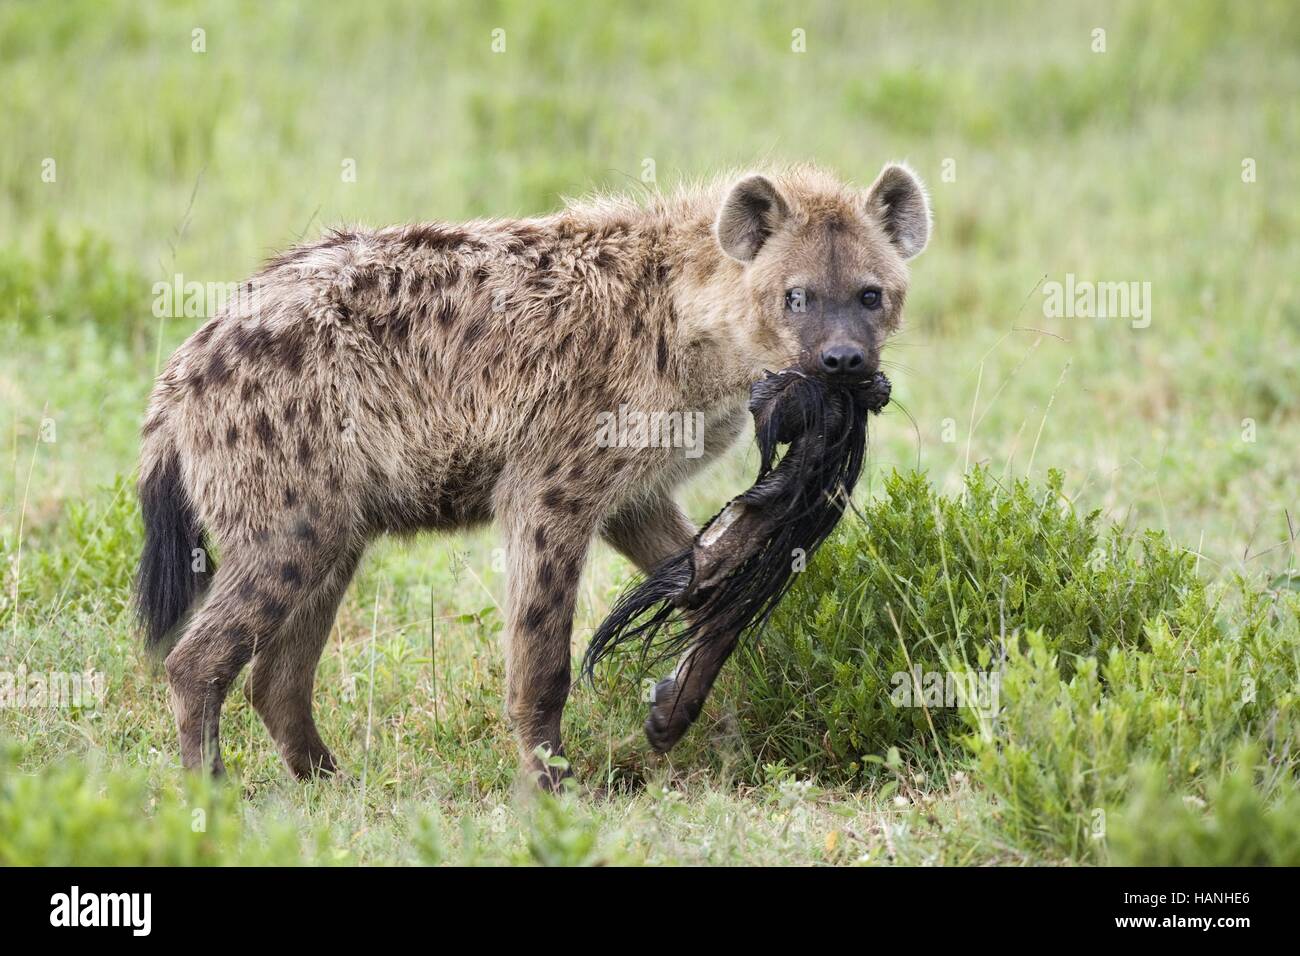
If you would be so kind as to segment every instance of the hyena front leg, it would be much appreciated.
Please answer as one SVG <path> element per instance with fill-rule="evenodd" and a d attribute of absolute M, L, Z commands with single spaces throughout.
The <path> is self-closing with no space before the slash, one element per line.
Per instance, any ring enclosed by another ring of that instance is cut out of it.
<path fill-rule="evenodd" d="M 636 565 L 644 573 L 650 573 L 668 558 L 690 547 L 696 534 L 696 529 L 667 491 L 649 497 L 633 500 L 621 506 L 605 522 L 601 532 L 605 540 Z"/>
<path fill-rule="evenodd" d="M 252 662 L 245 693 L 262 718 L 285 763 L 297 779 L 305 779 L 317 774 L 331 775 L 338 769 L 335 759 L 321 738 L 312 715 L 312 698 L 317 665 L 332 628 L 339 604 L 358 563 L 362 549 L 360 545 L 346 548 L 340 556 L 332 560 L 319 585 L 299 603 L 274 639 L 258 650 Z"/>
<path fill-rule="evenodd" d="M 571 632 L 580 574 L 595 523 L 581 514 L 578 501 L 553 493 L 534 503 L 513 505 L 501 521 L 505 537 L 508 569 L 507 684 L 506 709 L 527 772 L 535 775 L 539 786 L 552 791 L 568 773 L 545 767 L 535 754 L 543 746 L 553 755 L 562 755 L 561 720 L 571 683 Z"/>

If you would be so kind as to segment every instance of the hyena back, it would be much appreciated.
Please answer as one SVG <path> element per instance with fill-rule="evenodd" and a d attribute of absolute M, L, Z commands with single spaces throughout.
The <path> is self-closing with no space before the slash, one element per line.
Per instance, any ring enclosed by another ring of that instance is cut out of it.
<path fill-rule="evenodd" d="M 504 538 L 507 560 L 507 712 L 525 760 L 544 786 L 556 782 L 533 757 L 539 745 L 561 752 L 560 721 L 570 685 L 570 636 L 578 580 L 591 539 L 598 533 L 645 571 L 689 545 L 695 530 L 672 499 L 672 488 L 728 448 L 743 427 L 748 386 L 766 370 L 800 365 L 821 375 L 864 375 L 874 371 L 885 336 L 898 324 L 907 285 L 906 259 L 920 251 L 929 235 L 928 203 L 917 179 L 901 166 L 887 166 L 870 189 L 857 190 L 807 166 L 639 202 L 608 199 L 576 203 L 546 218 L 341 230 L 275 258 L 174 353 L 155 386 L 145 423 L 139 485 L 147 534 L 137 592 L 148 645 L 164 651 L 184 766 L 221 772 L 218 715 L 233 679 L 251 661 L 246 690 L 291 771 L 301 777 L 337 769 L 310 713 L 315 670 L 343 593 L 368 542 L 380 534 L 459 529 L 495 519 Z M 596 418 L 623 405 L 634 410 L 703 414 L 704 452 L 596 443 Z M 700 704 L 722 661 L 694 679 Z M 205 556 L 209 542 L 220 550 L 219 569 Z"/>

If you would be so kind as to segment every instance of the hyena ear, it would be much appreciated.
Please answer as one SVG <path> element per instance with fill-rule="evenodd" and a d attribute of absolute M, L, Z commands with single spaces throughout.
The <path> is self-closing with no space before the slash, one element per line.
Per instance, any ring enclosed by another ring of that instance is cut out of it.
<path fill-rule="evenodd" d="M 756 174 L 747 177 L 734 184 L 722 204 L 716 224 L 717 238 L 723 250 L 731 257 L 743 263 L 751 262 L 764 243 L 789 215 L 789 207 L 772 182 L 764 176 Z"/>
<path fill-rule="evenodd" d="M 927 245 L 931 227 L 930 205 L 924 185 L 912 171 L 903 165 L 887 164 L 869 190 L 867 200 L 868 210 L 881 222 L 892 241 L 906 260 L 919 254 Z"/>

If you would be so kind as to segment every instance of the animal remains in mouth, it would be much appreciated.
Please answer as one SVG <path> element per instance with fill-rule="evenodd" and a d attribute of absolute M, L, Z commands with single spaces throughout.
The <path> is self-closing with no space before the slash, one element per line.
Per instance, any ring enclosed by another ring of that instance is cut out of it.
<path fill-rule="evenodd" d="M 720 669 L 743 635 L 759 630 L 792 583 L 796 565 L 808 559 L 839 522 L 860 473 L 865 455 L 868 413 L 879 413 L 889 401 L 891 385 L 880 371 L 861 383 L 838 384 L 791 369 L 769 375 L 752 385 L 749 404 L 761 458 L 757 480 L 748 490 L 730 501 L 697 535 L 692 546 L 665 561 L 648 577 L 625 592 L 595 634 L 583 661 L 589 677 L 597 663 L 619 645 L 641 641 L 644 654 L 664 657 L 687 649 L 673 675 L 657 683 L 645 730 L 650 743 L 659 751 L 669 750 L 694 721 Z M 778 445 L 789 446 L 777 461 Z"/>

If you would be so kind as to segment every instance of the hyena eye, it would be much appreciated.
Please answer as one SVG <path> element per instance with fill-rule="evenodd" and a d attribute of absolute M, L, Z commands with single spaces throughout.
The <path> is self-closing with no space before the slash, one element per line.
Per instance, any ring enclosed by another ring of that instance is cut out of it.
<path fill-rule="evenodd" d="M 805 312 L 812 296 L 804 289 L 800 287 L 792 287 L 785 292 L 785 308 L 790 311 L 800 313 Z"/>
<path fill-rule="evenodd" d="M 870 310 L 876 310 L 881 307 L 883 300 L 882 290 L 878 287 L 871 286 L 864 289 L 861 294 L 861 301 L 864 307 Z"/>

